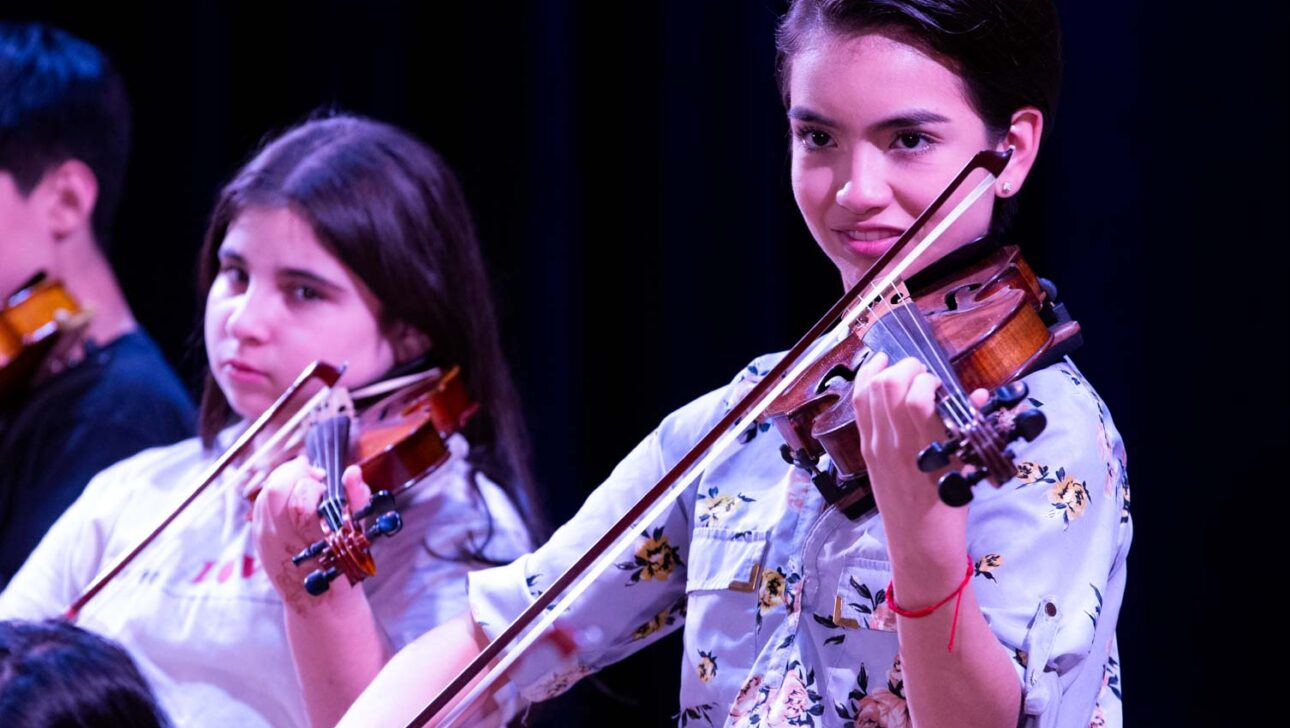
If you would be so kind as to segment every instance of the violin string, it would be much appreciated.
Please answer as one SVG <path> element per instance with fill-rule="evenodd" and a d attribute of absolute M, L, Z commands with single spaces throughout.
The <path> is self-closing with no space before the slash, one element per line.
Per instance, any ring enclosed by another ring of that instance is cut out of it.
<path fill-rule="evenodd" d="M 946 391 L 946 395 L 942 400 L 947 410 L 951 411 L 960 426 L 964 426 L 973 420 L 974 412 L 964 393 L 960 382 L 950 363 L 945 358 L 942 347 L 937 344 L 928 328 L 929 322 L 916 310 L 912 310 L 910 316 L 916 329 L 921 337 L 927 356 L 927 362 L 937 375 Z"/>
<path fill-rule="evenodd" d="M 956 375 L 951 379 L 941 380 L 948 383 L 947 396 L 944 401 L 963 410 L 963 415 L 959 424 L 961 433 L 972 445 L 979 455 L 1003 449 L 1004 445 L 1001 435 L 993 428 L 976 426 L 979 421 L 979 414 L 964 391 L 958 379 Z M 920 328 L 927 337 L 926 324 L 920 321 Z"/>
<path fill-rule="evenodd" d="M 901 350 L 902 357 L 911 357 L 920 361 L 949 386 L 953 386 L 957 380 L 947 368 L 939 350 L 931 342 L 922 326 L 916 311 L 911 309 L 916 305 L 909 296 L 901 296 L 902 302 L 899 306 L 895 306 L 888 300 L 888 296 L 880 296 L 879 300 L 885 312 L 877 317 L 876 324 L 882 327 L 889 337 Z M 951 402 L 947 410 L 950 417 L 960 425 L 966 424 L 967 413 L 962 412 L 958 402 Z M 922 346 L 920 340 L 911 334 L 909 325 L 905 321 L 906 316 L 911 317 L 916 328 L 928 344 L 926 348 Z M 900 292 L 892 282 L 887 288 L 891 293 L 891 297 L 900 296 Z M 895 326 L 887 323 L 887 318 L 892 318 L 899 327 L 898 333 Z M 914 350 L 917 354 L 911 354 L 910 349 Z M 892 352 L 887 352 L 890 358 Z"/>
<path fill-rule="evenodd" d="M 339 417 L 333 417 L 323 423 L 325 447 L 322 454 L 324 462 L 319 465 L 325 469 L 326 495 L 324 501 L 324 507 L 329 515 L 329 524 L 339 527 L 343 513 L 343 507 L 339 497 L 340 491 L 341 474 L 340 470 L 341 454 L 339 440 L 342 427 Z"/>

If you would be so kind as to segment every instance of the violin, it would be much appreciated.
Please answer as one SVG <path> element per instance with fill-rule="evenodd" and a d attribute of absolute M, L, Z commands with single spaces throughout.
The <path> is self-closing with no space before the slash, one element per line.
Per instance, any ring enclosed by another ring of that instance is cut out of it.
<path fill-rule="evenodd" d="M 962 499 L 962 490 L 985 478 L 998 487 L 1013 476 L 1008 441 L 1038 435 L 1044 424 L 1041 415 L 1007 417 L 1002 412 L 1025 397 L 1024 388 L 1002 383 L 989 405 L 978 409 L 971 403 L 946 350 L 955 352 L 971 386 L 990 385 L 1024 374 L 1078 339 L 1078 327 L 1061 323 L 1050 329 L 1043 317 L 1052 297 L 1018 257 L 986 267 L 969 266 L 968 276 L 940 277 L 911 295 L 902 275 L 957 219 L 990 190 L 1012 155 L 1008 152 L 980 151 L 908 228 L 802 338 L 678 462 L 462 670 L 409 725 L 421 726 L 438 717 L 440 726 L 457 725 L 518 658 L 546 635 L 561 630 L 556 621 L 631 544 L 644 525 L 656 522 L 721 454 L 767 418 L 780 423 L 791 462 L 814 469 L 835 442 L 838 464 L 831 464 L 835 502 L 849 506 L 865 480 L 851 400 L 833 381 L 854 379 L 854 372 L 874 350 L 884 351 L 894 360 L 916 355 L 942 380 L 936 407 L 947 424 L 947 442 L 932 444 L 919 455 L 919 468 L 936 471 L 957 457 L 965 469 L 939 485 L 942 498 Z M 1013 353 L 999 363 L 989 341 L 996 332 L 1006 332 Z M 964 309 L 983 315 L 961 318 Z M 835 429 L 834 414 L 843 426 Z"/>
<path fill-rule="evenodd" d="M 445 439 L 464 428 L 479 406 L 470 399 L 457 366 L 440 376 L 437 370 L 408 384 L 354 416 L 343 414 L 315 423 L 306 436 L 306 449 L 310 462 L 324 470 L 326 493 L 318 508 L 324 527 L 324 538 L 306 548 L 291 559 L 297 567 L 317 558 L 320 566 L 304 579 L 306 592 L 317 597 L 328 590 L 331 582 L 343 574 L 351 585 L 377 573 L 369 548 L 376 538 L 394 536 L 402 527 L 402 520 L 394 505 L 395 496 L 447 461 L 450 455 Z M 351 514 L 341 478 L 347 460 L 358 464 L 373 495 L 370 503 Z M 366 528 L 362 523 L 379 513 Z"/>
<path fill-rule="evenodd" d="M 69 334 L 82 331 L 89 317 L 61 283 L 40 271 L 6 299 L 0 310 L 0 405 L 4 404 L 27 387 L 62 339 Z"/>
<path fill-rule="evenodd" d="M 318 557 L 321 568 L 305 578 L 306 590 L 315 595 L 325 592 L 332 581 L 343 573 L 353 584 L 377 572 L 369 549 L 373 538 L 395 535 L 402 526 L 394 498 L 450 458 L 446 439 L 464 427 L 478 408 L 469 395 L 458 368 L 430 370 L 369 385 L 351 392 L 337 385 L 344 370 L 318 361 L 311 363 L 283 393 L 203 473 L 187 496 L 141 541 L 100 572 L 63 614 L 70 620 L 224 474 L 223 486 L 236 488 L 247 499 L 254 499 L 270 472 L 305 449 L 312 462 L 327 471 L 327 493 L 318 509 L 324 521 L 325 538 L 295 557 L 297 565 Z M 367 507 L 351 514 L 339 481 L 345 459 L 358 462 L 374 496 Z M 254 448 L 256 438 L 272 424 L 278 427 L 271 436 Z M 379 512 L 371 525 L 364 527 L 364 520 Z"/>
<path fill-rule="evenodd" d="M 916 276 L 917 283 L 894 286 L 887 296 L 879 298 L 856 318 L 844 342 L 816 361 L 768 408 L 765 416 L 785 440 L 780 452 L 786 461 L 805 470 L 828 503 L 837 505 L 852 519 L 874 507 L 851 400 L 852 385 L 858 367 L 875 351 L 888 351 L 892 361 L 912 355 L 925 362 L 948 363 L 954 374 L 937 395 L 937 408 L 951 435 L 945 443 L 934 443 L 920 454 L 919 468 L 930 473 L 946 467 L 952 454 L 975 466 L 968 472 L 949 471 L 938 484 L 939 496 L 947 505 L 962 506 L 972 499 L 971 485 L 987 477 L 998 486 L 1012 477 L 1011 461 L 998 446 L 1018 439 L 1033 440 L 1047 425 L 1043 413 L 1034 409 L 1012 414 L 1011 410 L 1028 396 L 1025 384 L 1016 380 L 1070 352 L 1080 344 L 1079 327 L 1055 301 L 1055 288 L 1035 275 L 1015 246 L 1000 246 L 985 238 L 959 250 Z M 981 425 L 963 420 L 963 412 L 948 404 L 949 387 L 957 394 L 981 388 L 994 391 L 981 413 L 988 422 L 988 432 L 974 433 Z M 831 463 L 824 471 L 818 465 L 826 453 Z"/>

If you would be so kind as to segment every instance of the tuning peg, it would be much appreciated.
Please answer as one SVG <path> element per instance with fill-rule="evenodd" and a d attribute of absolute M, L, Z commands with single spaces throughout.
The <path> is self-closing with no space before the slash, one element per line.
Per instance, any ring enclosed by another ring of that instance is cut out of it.
<path fill-rule="evenodd" d="M 1028 396 L 1028 386 L 1022 381 L 1018 380 L 999 387 L 992 391 L 989 401 L 984 405 L 981 411 L 984 416 L 1000 409 L 1009 409 L 1017 405 Z"/>
<path fill-rule="evenodd" d="M 961 439 L 950 439 L 944 444 L 937 442 L 933 443 L 919 453 L 917 460 L 918 469 L 922 472 L 934 472 L 948 466 L 950 462 L 950 456 L 960 449 Z"/>
<path fill-rule="evenodd" d="M 1029 442 L 1042 433 L 1046 426 L 1046 416 L 1040 409 L 1029 409 L 1016 415 L 1013 422 L 1013 427 L 1008 436 L 1009 441 L 1022 438 Z"/>
<path fill-rule="evenodd" d="M 332 567 L 325 571 L 317 570 L 309 574 L 303 582 L 307 592 L 312 596 L 318 596 L 328 591 L 331 581 L 335 580 L 340 574 L 338 568 Z"/>
<path fill-rule="evenodd" d="M 965 476 L 960 472 L 952 471 L 944 475 L 938 482 L 938 494 L 943 503 L 952 507 L 962 507 L 974 499 L 970 487 L 986 477 L 986 472 L 984 468 L 978 468 Z"/>
<path fill-rule="evenodd" d="M 362 521 L 374 512 L 381 511 L 390 511 L 395 507 L 393 495 L 387 490 L 381 490 L 373 494 L 371 499 L 366 506 L 353 514 L 352 520 L 357 521 Z"/>
<path fill-rule="evenodd" d="M 783 460 L 788 464 L 793 465 L 797 464 L 791 448 L 787 443 L 780 444 L 779 452 Z"/>
<path fill-rule="evenodd" d="M 390 511 L 378 517 L 374 523 L 366 529 L 365 534 L 369 541 L 382 536 L 389 537 L 394 535 L 400 531 L 403 525 L 400 514 L 396 511 Z"/>
<path fill-rule="evenodd" d="M 326 549 L 327 545 L 327 540 L 321 540 L 314 543 L 291 558 L 293 565 L 297 566 L 316 557 Z"/>

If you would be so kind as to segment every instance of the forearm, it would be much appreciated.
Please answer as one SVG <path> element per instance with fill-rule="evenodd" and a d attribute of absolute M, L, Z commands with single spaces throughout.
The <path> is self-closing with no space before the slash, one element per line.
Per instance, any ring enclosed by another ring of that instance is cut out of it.
<path fill-rule="evenodd" d="M 1020 712 L 1020 684 L 1009 657 L 985 621 L 970 583 L 962 589 L 956 625 L 954 598 L 925 617 L 897 617 L 897 628 L 901 650 L 905 694 L 912 718 L 920 728 L 955 727 L 1014 727 Z M 957 557 L 894 563 L 896 600 L 902 609 L 916 609 L 935 604 L 948 594 L 963 580 L 967 564 L 960 550 Z M 953 650 L 948 649 L 953 633 Z"/>
<path fill-rule="evenodd" d="M 422 711 L 488 644 L 488 639 L 468 613 L 440 625 L 408 645 L 394 656 L 371 684 L 353 704 L 340 722 L 337 728 L 379 725 L 406 725 Z"/>
<path fill-rule="evenodd" d="M 376 676 L 387 661 L 391 651 L 361 588 L 336 583 L 332 590 L 310 603 L 303 605 L 285 604 L 284 611 L 288 640 L 311 724 L 316 728 L 328 728 L 334 725 Z"/>

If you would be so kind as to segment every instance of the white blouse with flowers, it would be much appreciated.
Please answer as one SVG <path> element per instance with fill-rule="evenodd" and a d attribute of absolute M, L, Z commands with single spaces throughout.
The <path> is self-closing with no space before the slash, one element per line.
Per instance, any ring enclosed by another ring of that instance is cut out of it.
<path fill-rule="evenodd" d="M 778 433 L 762 425 L 752 429 L 684 495 L 662 520 L 643 529 L 632 554 L 625 554 L 562 620 L 581 636 L 578 653 L 564 660 L 539 652 L 522 659 L 510 674 L 525 696 L 538 701 L 560 693 L 583 675 L 615 662 L 684 624 L 679 725 L 776 726 L 908 726 L 895 617 L 883 600 L 891 576 L 882 519 L 874 512 L 853 521 L 825 503 L 805 474 L 782 460 Z M 1030 405 L 1046 412 L 1048 429 L 1032 443 L 1014 443 L 1019 473 L 999 490 L 980 484 L 968 515 L 968 553 L 975 566 L 970 584 L 993 631 L 1012 660 L 1021 682 L 1029 726 L 1120 725 L 1121 705 L 1115 625 L 1125 584 L 1125 561 L 1132 534 L 1123 445 L 1103 402 L 1071 363 L 1060 363 L 1026 377 Z M 543 547 L 508 566 L 470 574 L 473 617 L 494 636 L 697 441 L 774 364 L 774 355 L 752 362 L 733 383 L 678 410 L 627 456 L 572 520 Z"/>

